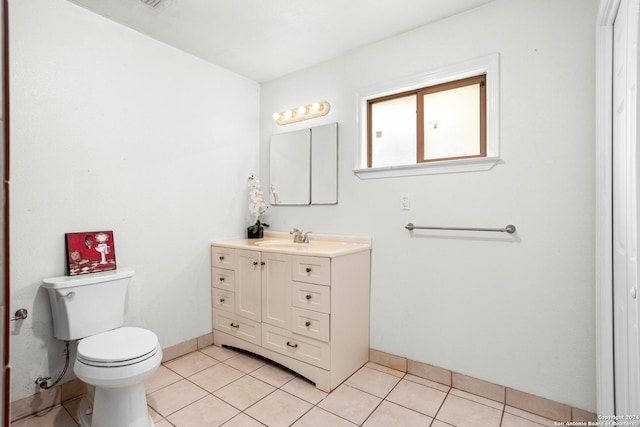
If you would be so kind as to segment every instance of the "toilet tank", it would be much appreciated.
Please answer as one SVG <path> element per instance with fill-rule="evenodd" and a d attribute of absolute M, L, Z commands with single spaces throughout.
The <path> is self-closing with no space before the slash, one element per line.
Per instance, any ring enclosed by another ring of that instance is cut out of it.
<path fill-rule="evenodd" d="M 47 289 L 51 306 L 55 337 L 61 340 L 75 340 L 119 327 L 124 324 L 125 298 L 128 284 L 135 271 L 130 268 L 118 268 L 117 270 L 74 276 L 62 276 L 44 279 L 42 286 Z"/>

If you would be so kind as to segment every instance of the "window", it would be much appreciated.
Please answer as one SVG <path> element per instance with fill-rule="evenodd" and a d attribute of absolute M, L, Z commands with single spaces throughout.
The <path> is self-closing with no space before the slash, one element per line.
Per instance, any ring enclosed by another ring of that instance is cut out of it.
<path fill-rule="evenodd" d="M 356 166 L 353 172 L 362 178 L 456 172 L 457 171 L 488 170 L 498 161 L 498 58 L 497 54 L 402 81 L 380 85 L 362 90 L 359 97 L 360 119 L 360 140 L 356 152 Z"/>

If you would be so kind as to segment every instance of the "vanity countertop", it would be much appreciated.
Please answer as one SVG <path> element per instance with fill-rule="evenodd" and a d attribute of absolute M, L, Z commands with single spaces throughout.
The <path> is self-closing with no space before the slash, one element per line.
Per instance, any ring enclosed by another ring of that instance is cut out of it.
<path fill-rule="evenodd" d="M 216 246 L 238 249 L 253 250 L 265 252 L 271 252 L 286 253 L 295 255 L 318 256 L 331 258 L 358 252 L 371 250 L 371 238 L 362 236 L 328 235 L 323 235 L 309 234 L 309 243 L 293 243 L 293 237 L 287 232 L 275 232 L 265 231 L 263 239 L 242 239 L 213 242 Z"/>

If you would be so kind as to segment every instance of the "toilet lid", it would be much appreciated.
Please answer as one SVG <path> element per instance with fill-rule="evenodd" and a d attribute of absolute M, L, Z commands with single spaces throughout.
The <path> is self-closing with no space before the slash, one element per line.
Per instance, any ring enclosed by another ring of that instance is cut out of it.
<path fill-rule="evenodd" d="M 140 359 L 144 360 L 157 351 L 158 341 L 157 336 L 152 332 L 145 329 L 133 327 L 123 327 L 95 335 L 80 340 L 77 350 L 77 359 L 89 364 L 95 363 L 101 365 L 108 365 L 110 366 L 135 363 Z"/>

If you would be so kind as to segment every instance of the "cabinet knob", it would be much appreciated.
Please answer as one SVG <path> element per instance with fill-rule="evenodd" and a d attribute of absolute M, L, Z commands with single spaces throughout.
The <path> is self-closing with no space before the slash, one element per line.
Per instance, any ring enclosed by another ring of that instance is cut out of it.
<path fill-rule="evenodd" d="M 220 277 L 219 280 L 220 282 L 224 282 L 225 280 L 225 278 L 224 277 Z"/>
<path fill-rule="evenodd" d="M 263 266 L 267 263 L 263 261 L 263 262 L 260 263 L 261 266 Z"/>
<path fill-rule="evenodd" d="M 222 261 L 226 258 L 223 256 L 219 256 L 219 260 Z"/>
<path fill-rule="evenodd" d="M 230 322 L 230 327 L 235 328 L 239 328 L 239 325 L 232 322 L 231 324 Z"/>
<path fill-rule="evenodd" d="M 254 266 L 257 266 L 258 264 L 257 260 L 256 262 L 255 260 L 253 263 Z"/>
<path fill-rule="evenodd" d="M 305 324 L 306 327 L 308 327 L 312 324 L 311 323 L 310 321 L 306 321 Z"/>
<path fill-rule="evenodd" d="M 309 273 L 313 270 L 309 267 L 308 267 L 304 270 L 308 273 Z"/>
<path fill-rule="evenodd" d="M 304 297 L 308 300 L 310 300 L 312 297 L 312 295 L 308 294 Z"/>
<path fill-rule="evenodd" d="M 288 341 L 287 341 L 286 345 L 293 348 L 297 348 L 298 346 L 298 344 L 293 343 L 295 344 L 293 344 Z"/>
<path fill-rule="evenodd" d="M 224 303 L 225 302 L 225 298 L 220 298 L 219 301 L 220 303 Z"/>

